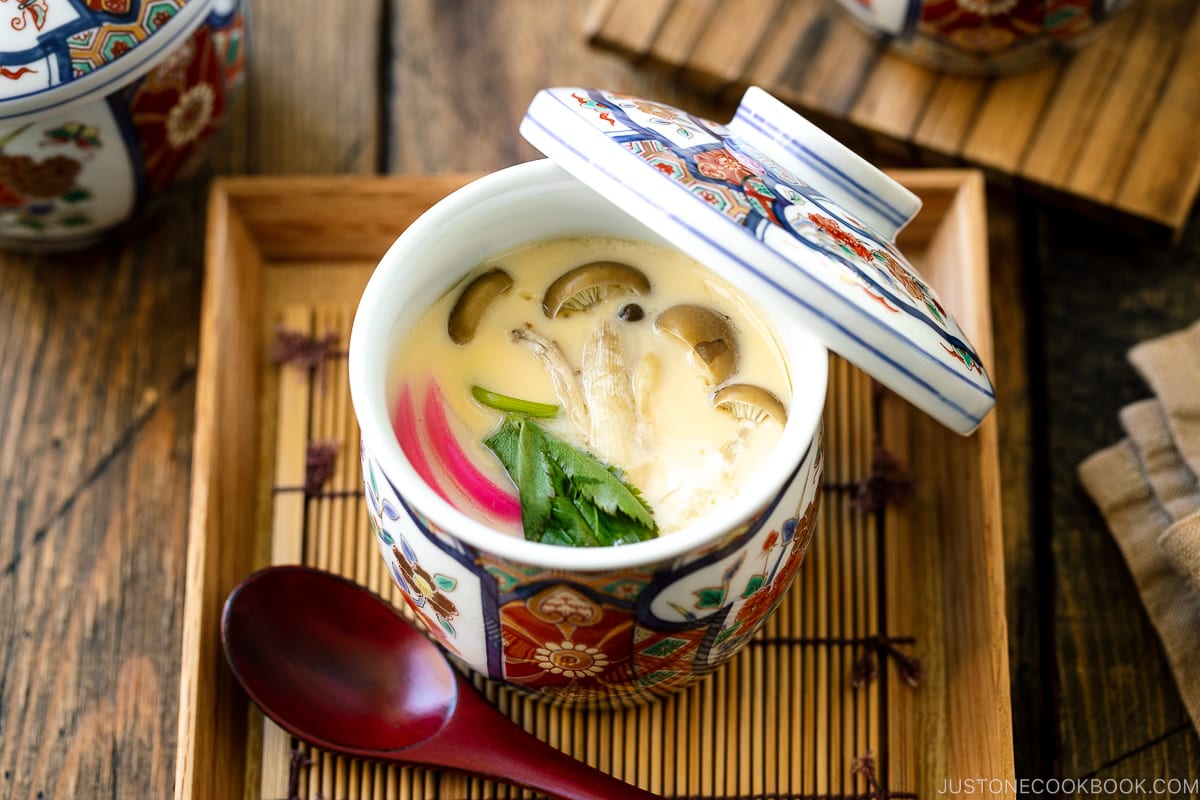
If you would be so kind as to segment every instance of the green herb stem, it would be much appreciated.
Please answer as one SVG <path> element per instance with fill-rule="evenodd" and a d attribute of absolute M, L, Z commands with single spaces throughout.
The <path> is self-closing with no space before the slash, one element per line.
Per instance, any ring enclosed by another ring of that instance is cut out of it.
<path fill-rule="evenodd" d="M 523 414 L 527 416 L 538 418 L 551 418 L 556 416 L 559 410 L 557 405 L 536 402 L 513 397 L 491 391 L 475 384 L 471 389 L 472 396 L 484 406 L 505 412 Z"/>

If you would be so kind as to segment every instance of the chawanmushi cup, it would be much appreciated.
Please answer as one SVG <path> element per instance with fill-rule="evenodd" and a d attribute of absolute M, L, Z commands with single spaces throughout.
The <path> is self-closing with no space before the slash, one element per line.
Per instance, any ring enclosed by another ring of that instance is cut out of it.
<path fill-rule="evenodd" d="M 916 196 L 759 88 L 749 89 L 729 124 L 712 122 L 655 101 L 594 89 L 567 87 L 539 91 L 525 115 L 520 132 L 550 159 L 511 167 L 478 180 L 438 203 L 404 232 L 380 262 L 358 306 L 350 344 L 350 387 L 362 435 L 362 471 L 376 541 L 403 596 L 446 650 L 483 676 L 557 700 L 601 704 L 642 699 L 683 688 L 731 659 L 777 606 L 805 557 L 813 530 L 822 468 L 821 413 L 826 390 L 828 350 L 835 351 L 947 426 L 967 436 L 994 406 L 994 389 L 978 355 L 947 309 L 895 245 L 895 236 L 921 208 Z M 626 239 L 675 248 L 712 271 L 742 294 L 778 347 L 791 382 L 787 422 L 771 455 L 744 491 L 693 525 L 651 540 L 617 547 L 571 548 L 536 543 L 501 533 L 458 511 L 422 480 L 393 432 L 391 411 L 399 393 L 398 351 L 424 310 L 483 262 L 529 243 L 590 236 Z"/>
<path fill-rule="evenodd" d="M 396 353 L 419 316 L 482 261 L 526 244 L 561 238 L 599 235 L 670 246 L 666 241 L 548 160 L 514 166 L 478 180 L 438 203 L 404 232 L 380 262 L 358 306 L 350 346 L 350 376 L 355 409 L 362 432 L 362 468 L 375 541 L 406 600 L 441 645 L 468 667 L 490 678 L 558 700 L 595 702 L 644 698 L 684 687 L 732 658 L 775 608 L 804 558 L 813 529 L 821 469 L 820 422 L 827 377 L 827 351 L 802 328 L 780 324 L 784 308 L 759 307 L 761 317 L 774 334 L 789 367 L 792 389 L 787 425 L 753 489 L 693 526 L 649 541 L 616 547 L 572 548 L 526 541 L 494 530 L 451 506 L 423 481 L 399 445 L 391 421 L 400 377 L 395 372 Z"/>

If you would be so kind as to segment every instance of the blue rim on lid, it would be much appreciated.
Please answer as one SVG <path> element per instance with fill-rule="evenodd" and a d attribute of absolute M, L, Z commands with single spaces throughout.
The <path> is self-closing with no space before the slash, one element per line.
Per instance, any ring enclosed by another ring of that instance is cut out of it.
<path fill-rule="evenodd" d="M 751 296 L 782 300 L 823 343 L 950 428 L 966 435 L 975 429 L 995 404 L 995 392 L 978 355 L 948 311 L 895 245 L 895 236 L 921 207 L 918 198 L 766 92 L 751 86 L 728 125 L 708 121 L 668 105 L 608 91 L 568 87 L 542 90 L 535 97 L 519 127 L 523 136 L 557 164 Z"/>
<path fill-rule="evenodd" d="M 200 26 L 217 0 L 24 0 L 0 7 L 0 126 L 12 127 L 106 95 L 149 71 L 172 49 L 183 42 Z"/>

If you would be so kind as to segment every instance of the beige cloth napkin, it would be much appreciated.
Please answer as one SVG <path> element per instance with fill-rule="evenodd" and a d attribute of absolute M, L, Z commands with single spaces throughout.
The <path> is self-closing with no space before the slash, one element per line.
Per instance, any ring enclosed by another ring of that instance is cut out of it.
<path fill-rule="evenodd" d="M 1171 522 L 1158 538 L 1158 544 L 1177 571 L 1192 582 L 1200 593 L 1200 482 L 1179 453 L 1172 434 L 1169 418 L 1159 400 L 1151 399 L 1132 404 L 1120 412 L 1121 423 L 1137 452 L 1138 459 L 1156 500 Z M 1196 392 L 1200 395 L 1200 382 Z"/>
<path fill-rule="evenodd" d="M 1200 320 L 1186 329 L 1144 342 L 1131 349 L 1129 359 L 1157 397 L 1174 447 L 1192 475 L 1191 493 L 1196 493 L 1196 482 L 1200 477 Z M 1165 552 L 1180 572 L 1189 577 L 1196 586 L 1200 586 L 1200 522 L 1186 520 L 1187 514 L 1172 514 L 1173 527 L 1164 533 L 1160 541 Z M 1178 488 L 1185 479 L 1177 476 Z M 1172 472 L 1179 472 L 1180 467 L 1172 466 Z"/>
<path fill-rule="evenodd" d="M 1194 475 L 1200 476 L 1200 321 L 1186 329 L 1141 343 L 1130 350 L 1129 359 L 1160 401 L 1166 414 L 1175 445 Z"/>
<path fill-rule="evenodd" d="M 1081 481 L 1102 512 L 1125 558 L 1140 592 L 1144 606 L 1159 635 L 1185 705 L 1196 728 L 1200 732 L 1200 594 L 1163 556 L 1157 540 L 1171 522 L 1155 498 L 1141 469 L 1136 450 L 1129 439 L 1087 458 L 1078 468 Z"/>
<path fill-rule="evenodd" d="M 1156 396 L 1121 409 L 1120 420 L 1127 438 L 1085 460 L 1078 469 L 1081 482 L 1101 510 L 1131 570 L 1146 609 L 1162 641 L 1170 666 L 1195 727 L 1200 731 L 1200 321 L 1187 329 L 1139 344 L 1130 351 L 1128 358 Z"/>

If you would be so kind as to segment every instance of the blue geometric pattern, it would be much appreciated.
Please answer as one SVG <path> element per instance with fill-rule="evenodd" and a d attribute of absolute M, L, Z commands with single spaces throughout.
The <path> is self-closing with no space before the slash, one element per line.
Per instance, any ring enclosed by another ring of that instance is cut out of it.
<path fill-rule="evenodd" d="M 995 393 L 978 354 L 945 307 L 891 240 L 919 206 L 919 200 L 822 134 L 759 89 L 749 92 L 728 127 L 656 102 L 594 89 L 565 88 L 540 91 L 521 125 L 524 135 L 563 167 L 738 286 L 751 281 L 798 314 L 826 344 L 952 428 L 964 433 L 974 429 L 995 404 Z"/>

